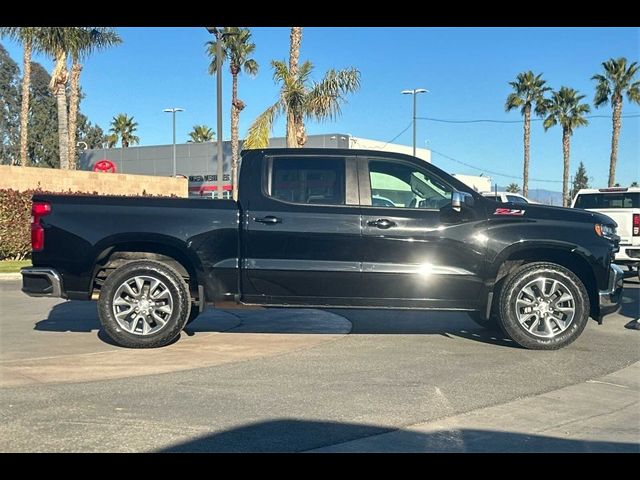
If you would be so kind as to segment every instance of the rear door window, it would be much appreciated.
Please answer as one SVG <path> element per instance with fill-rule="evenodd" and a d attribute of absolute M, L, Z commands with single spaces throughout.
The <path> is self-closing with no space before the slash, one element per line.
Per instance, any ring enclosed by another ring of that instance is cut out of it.
<path fill-rule="evenodd" d="M 326 157 L 274 157 L 273 161 L 270 190 L 271 197 L 282 201 L 300 204 L 340 205 L 345 205 L 345 162 L 344 158 Z"/>

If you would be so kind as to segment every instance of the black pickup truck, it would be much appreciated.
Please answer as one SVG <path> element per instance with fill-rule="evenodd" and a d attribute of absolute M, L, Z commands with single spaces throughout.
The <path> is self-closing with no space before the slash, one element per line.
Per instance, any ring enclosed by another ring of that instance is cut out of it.
<path fill-rule="evenodd" d="M 170 343 L 208 304 L 219 305 L 229 301 L 268 306 L 375 308 L 465 311 L 479 324 L 500 327 L 516 344 L 533 349 L 555 349 L 568 345 L 581 334 L 590 316 L 597 321 L 620 306 L 624 272 L 612 262 L 619 245 L 615 222 L 605 215 L 580 210 L 539 205 L 504 204 L 485 198 L 442 170 L 414 157 L 379 151 L 327 149 L 268 149 L 243 151 L 239 188 L 239 201 L 223 200 L 46 195 L 34 195 L 32 233 L 33 267 L 22 269 L 23 291 L 32 296 L 54 296 L 75 300 L 97 300 L 102 327 L 115 342 L 126 347 L 159 347 Z"/>

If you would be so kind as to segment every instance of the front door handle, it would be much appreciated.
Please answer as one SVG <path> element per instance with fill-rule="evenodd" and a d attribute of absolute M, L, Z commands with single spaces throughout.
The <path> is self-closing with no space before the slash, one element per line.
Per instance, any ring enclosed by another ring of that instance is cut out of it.
<path fill-rule="evenodd" d="M 376 227 L 380 229 L 386 229 L 397 226 L 398 225 L 394 222 L 390 220 L 386 219 L 382 219 L 372 220 L 367 222 L 367 225 L 370 226 Z"/>
<path fill-rule="evenodd" d="M 261 218 L 254 217 L 254 222 L 268 224 L 273 224 L 282 223 L 281 219 L 277 217 L 269 215 Z"/>

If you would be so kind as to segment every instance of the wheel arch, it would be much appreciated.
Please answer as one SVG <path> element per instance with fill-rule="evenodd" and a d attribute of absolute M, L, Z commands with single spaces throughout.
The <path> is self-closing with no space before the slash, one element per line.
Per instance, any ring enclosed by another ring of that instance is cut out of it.
<path fill-rule="evenodd" d="M 198 293 L 198 286 L 204 285 L 204 273 L 202 265 L 196 254 L 188 248 L 186 244 L 169 237 L 161 237 L 147 238 L 140 236 L 136 238 L 123 238 L 107 240 L 96 247 L 95 259 L 93 263 L 90 287 L 90 294 L 94 293 L 112 270 L 128 262 L 143 259 L 160 261 L 168 264 L 178 271 L 183 277 L 188 278 L 189 289 L 194 293 Z"/>
<path fill-rule="evenodd" d="M 550 245 L 529 245 L 523 246 L 515 245 L 503 252 L 493 264 L 490 278 L 494 279 L 493 284 L 494 288 L 514 270 L 525 264 L 536 262 L 548 262 L 560 265 L 573 272 L 583 283 L 588 293 L 590 305 L 590 317 L 598 319 L 600 313 L 599 309 L 598 288 L 592 264 L 587 253 L 575 246 L 548 244 Z"/>

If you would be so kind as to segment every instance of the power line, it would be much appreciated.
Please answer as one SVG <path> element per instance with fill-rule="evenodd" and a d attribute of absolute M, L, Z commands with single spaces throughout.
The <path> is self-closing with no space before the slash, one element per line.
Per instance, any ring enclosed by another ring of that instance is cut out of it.
<path fill-rule="evenodd" d="M 524 120 L 507 120 L 485 119 L 461 120 L 443 119 L 428 117 L 416 117 L 416 119 L 443 123 L 460 124 L 487 123 L 510 124 L 515 124 L 524 123 Z M 584 117 L 590 119 L 597 118 L 611 118 L 611 115 L 589 115 Z M 640 113 L 634 113 L 630 114 L 623 114 L 621 118 L 636 118 L 640 117 Z M 532 118 L 531 122 L 543 121 L 543 118 Z"/>
<path fill-rule="evenodd" d="M 442 153 L 430 148 L 431 152 L 449 160 L 463 165 L 485 173 L 489 173 L 493 175 L 519 180 L 522 178 L 519 176 L 510 175 L 486 169 L 477 167 L 468 163 L 461 161 Z M 563 183 L 562 180 L 551 180 L 543 179 L 531 178 L 528 180 L 532 181 L 552 183 Z"/>
<path fill-rule="evenodd" d="M 403 130 L 390 140 L 386 142 L 382 148 L 384 148 L 390 143 L 391 143 L 401 136 L 404 133 L 413 125 L 413 121 L 411 121 Z"/>

